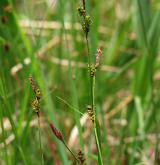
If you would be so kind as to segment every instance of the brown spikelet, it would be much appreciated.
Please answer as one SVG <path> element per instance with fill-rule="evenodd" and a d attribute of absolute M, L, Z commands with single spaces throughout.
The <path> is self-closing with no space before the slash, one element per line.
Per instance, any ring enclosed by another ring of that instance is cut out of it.
<path fill-rule="evenodd" d="M 42 96 L 42 95 L 39 88 L 37 87 L 34 81 L 32 76 L 29 76 L 29 79 L 32 89 L 34 92 L 36 96 L 37 100 L 40 100 Z"/>
<path fill-rule="evenodd" d="M 32 76 L 29 76 L 29 80 L 32 88 L 34 92 L 36 92 L 36 88 L 37 90 L 36 85 L 34 81 Z"/>
<path fill-rule="evenodd" d="M 53 133 L 56 137 L 57 138 L 61 141 L 64 142 L 63 137 L 60 131 L 58 130 L 57 129 L 52 123 L 50 123 L 50 127 L 51 127 Z"/>
<path fill-rule="evenodd" d="M 92 106 L 88 105 L 87 107 L 87 111 L 90 118 L 93 123 L 94 123 L 95 119 L 95 117 Z"/>
<path fill-rule="evenodd" d="M 78 155 L 77 153 L 78 157 L 79 161 L 80 161 L 81 165 L 83 165 L 85 161 L 84 154 L 79 148 Z"/>
<path fill-rule="evenodd" d="M 32 101 L 31 105 L 33 110 L 37 113 L 39 112 L 40 108 L 40 103 L 38 99 L 36 98 Z"/>

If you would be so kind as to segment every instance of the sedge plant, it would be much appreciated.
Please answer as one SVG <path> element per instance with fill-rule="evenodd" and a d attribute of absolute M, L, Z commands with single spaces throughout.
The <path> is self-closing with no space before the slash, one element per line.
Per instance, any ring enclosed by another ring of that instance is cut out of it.
<path fill-rule="evenodd" d="M 95 62 L 92 62 L 92 56 L 90 52 L 89 36 L 90 28 L 92 23 L 92 19 L 91 19 L 90 15 L 87 15 L 86 10 L 86 5 L 85 0 L 83 0 L 83 6 L 78 7 L 78 11 L 80 18 L 82 27 L 85 37 L 87 50 L 88 62 L 88 66 L 90 82 L 90 88 L 91 106 L 88 106 L 88 113 L 90 117 L 91 115 L 91 119 L 93 123 L 94 129 L 94 131 L 96 142 L 98 154 L 98 161 L 99 165 L 103 165 L 102 155 L 101 148 L 100 130 L 98 119 L 96 114 L 95 105 L 95 92 L 96 74 L 96 69 L 97 69 L 99 65 L 99 61 L 101 53 L 102 53 L 100 49 L 97 49 L 96 59 Z"/>

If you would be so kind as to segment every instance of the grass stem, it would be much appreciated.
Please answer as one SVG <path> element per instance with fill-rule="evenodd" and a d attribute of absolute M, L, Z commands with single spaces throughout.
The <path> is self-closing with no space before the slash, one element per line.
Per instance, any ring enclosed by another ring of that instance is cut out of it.
<path fill-rule="evenodd" d="M 39 140 L 40 147 L 41 157 L 41 165 L 45 164 L 44 163 L 44 160 L 42 147 L 41 136 L 41 131 L 40 122 L 40 118 L 39 114 L 37 114 L 38 122 L 38 126 Z"/>

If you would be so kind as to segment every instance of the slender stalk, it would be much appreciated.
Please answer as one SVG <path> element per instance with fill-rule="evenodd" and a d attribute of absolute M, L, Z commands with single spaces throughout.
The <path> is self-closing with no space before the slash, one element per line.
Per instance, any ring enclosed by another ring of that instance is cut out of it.
<path fill-rule="evenodd" d="M 79 165 L 80 163 L 78 159 L 74 153 L 72 152 L 64 141 L 62 141 L 65 146 L 75 159 L 78 163 Z"/>
<path fill-rule="evenodd" d="M 91 76 L 91 68 L 92 70 L 91 62 L 90 49 L 89 44 L 88 35 L 86 35 L 86 42 L 87 48 L 88 60 L 90 76 L 90 86 L 91 102 L 93 110 L 95 117 L 94 127 L 94 131 L 97 147 L 99 160 L 99 164 L 102 165 L 103 165 L 103 163 L 101 151 L 100 142 L 99 143 L 100 139 L 98 137 L 97 124 L 98 120 L 97 122 L 95 107 L 95 88 L 96 78 L 94 73 L 94 76 Z"/>
<path fill-rule="evenodd" d="M 85 4 L 85 0 L 83 0 L 83 6 L 84 10 L 86 5 Z"/>
<path fill-rule="evenodd" d="M 39 114 L 37 114 L 38 120 L 38 127 L 39 137 L 39 141 L 41 154 L 41 165 L 45 164 L 44 163 L 43 152 L 42 148 L 41 135 L 40 123 L 40 119 Z"/>

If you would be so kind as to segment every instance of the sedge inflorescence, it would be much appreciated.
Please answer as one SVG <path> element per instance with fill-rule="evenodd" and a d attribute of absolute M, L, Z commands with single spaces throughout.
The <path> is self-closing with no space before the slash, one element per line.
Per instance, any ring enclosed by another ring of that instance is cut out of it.
<path fill-rule="evenodd" d="M 35 99 L 33 100 L 31 104 L 32 108 L 34 111 L 35 112 L 36 112 L 39 117 L 40 105 L 40 100 L 42 96 L 40 89 L 38 88 L 34 81 L 32 76 L 29 76 L 29 80 L 33 91 L 34 91 L 35 95 Z"/>
<path fill-rule="evenodd" d="M 92 21 L 90 15 L 88 15 L 87 16 L 86 11 L 84 7 L 85 6 L 81 6 L 77 8 L 79 15 L 82 19 L 82 23 L 80 24 L 82 24 L 82 28 L 86 36 L 87 37 L 90 30 L 90 25 L 91 27 Z"/>

